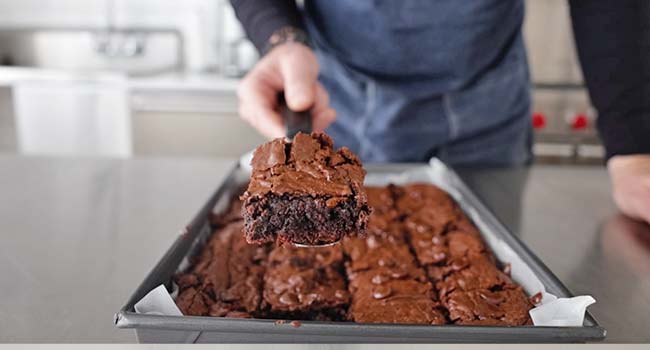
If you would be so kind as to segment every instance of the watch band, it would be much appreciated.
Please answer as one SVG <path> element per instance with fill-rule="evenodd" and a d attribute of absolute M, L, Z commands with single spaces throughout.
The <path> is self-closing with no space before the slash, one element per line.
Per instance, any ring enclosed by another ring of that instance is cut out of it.
<path fill-rule="evenodd" d="M 289 26 L 285 26 L 278 29 L 271 35 L 267 41 L 267 43 L 262 52 L 264 56 L 274 48 L 282 44 L 290 42 L 295 42 L 300 43 L 306 46 L 310 47 L 309 39 L 307 33 L 303 30 L 299 28 Z"/>

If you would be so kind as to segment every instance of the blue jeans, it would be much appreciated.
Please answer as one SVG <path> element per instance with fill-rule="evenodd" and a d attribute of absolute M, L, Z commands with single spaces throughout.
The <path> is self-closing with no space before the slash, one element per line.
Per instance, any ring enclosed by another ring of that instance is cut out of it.
<path fill-rule="evenodd" d="M 364 162 L 376 163 L 389 162 L 423 162 L 435 155 L 450 165 L 509 166 L 527 164 L 532 160 L 532 128 L 530 116 L 530 88 L 528 68 L 523 43 L 514 48 L 497 66 L 491 68 L 470 84 L 457 90 L 443 93 L 428 91 L 428 81 L 384 79 L 372 77 L 345 65 L 333 55 L 322 50 L 317 51 L 321 68 L 320 79 L 330 94 L 332 107 L 337 110 L 337 120 L 327 131 L 334 139 L 337 146 L 347 146 L 359 155 Z"/>

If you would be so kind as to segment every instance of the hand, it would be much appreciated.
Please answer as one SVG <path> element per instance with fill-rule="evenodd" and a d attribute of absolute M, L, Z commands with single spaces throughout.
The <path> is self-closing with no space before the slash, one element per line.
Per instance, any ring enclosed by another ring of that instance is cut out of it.
<path fill-rule="evenodd" d="M 621 155 L 612 157 L 607 164 L 611 180 L 614 200 L 621 211 L 626 215 L 632 218 L 650 223 L 650 155 Z"/>
<path fill-rule="evenodd" d="M 282 119 L 277 108 L 277 93 L 284 91 L 288 107 L 295 111 L 304 111 L 311 108 L 313 131 L 322 131 L 335 120 L 335 112 L 329 105 L 329 97 L 323 86 L 317 81 L 319 67 L 315 54 L 304 44 L 289 42 L 274 48 L 255 65 L 242 81 L 238 88 L 239 106 L 239 112 L 240 116 L 265 136 L 272 138 L 282 137 L 286 134 Z"/>

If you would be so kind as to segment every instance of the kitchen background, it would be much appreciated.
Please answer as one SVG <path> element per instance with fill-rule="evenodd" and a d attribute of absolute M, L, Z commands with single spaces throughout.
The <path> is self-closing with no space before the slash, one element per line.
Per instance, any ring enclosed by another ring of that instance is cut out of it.
<path fill-rule="evenodd" d="M 237 117 L 236 85 L 238 79 L 255 63 L 257 56 L 251 44 L 246 40 L 227 0 L 0 0 L 0 151 L 32 155 L 100 155 L 126 157 L 134 155 L 237 156 L 251 149 L 264 139 Z M 599 163 L 604 153 L 594 130 L 595 114 L 588 101 L 576 57 L 567 0 L 527 0 L 525 31 L 533 80 L 534 103 L 532 117 L 536 132 L 535 154 L 540 162 L 583 163 Z"/>

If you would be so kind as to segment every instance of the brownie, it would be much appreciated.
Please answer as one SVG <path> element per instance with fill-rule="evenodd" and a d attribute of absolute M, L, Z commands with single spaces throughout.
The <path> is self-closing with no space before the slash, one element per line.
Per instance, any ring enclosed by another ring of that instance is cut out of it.
<path fill-rule="evenodd" d="M 478 234 L 473 231 L 457 230 L 453 230 L 446 234 L 445 238 L 448 249 L 448 258 L 455 259 L 479 257 L 485 254 L 489 254 L 487 248 Z"/>
<path fill-rule="evenodd" d="M 398 210 L 404 213 L 411 214 L 431 206 L 442 206 L 454 203 L 453 200 L 449 194 L 437 186 L 426 183 L 414 183 L 395 187 L 394 191 L 396 198 L 396 205 Z"/>
<path fill-rule="evenodd" d="M 351 272 L 386 266 L 399 271 L 406 271 L 417 267 L 415 260 L 403 236 L 402 231 L 398 223 L 385 220 L 378 215 L 373 214 L 368 225 L 367 237 L 347 237 L 343 240 L 342 245 L 344 251 L 349 260 L 346 262 L 347 270 Z"/>
<path fill-rule="evenodd" d="M 402 212 L 408 215 L 404 221 L 407 229 L 409 233 L 426 233 L 430 235 L 440 235 L 452 227 L 458 219 L 459 209 L 452 200 L 445 200 L 438 202 L 428 202 L 424 201 L 421 208 L 411 212 Z"/>
<path fill-rule="evenodd" d="M 210 307 L 214 302 L 213 298 L 208 295 L 208 294 L 200 284 L 195 285 L 186 285 L 180 292 L 176 299 L 176 303 L 183 315 L 201 316 L 205 316 L 209 314 Z"/>
<path fill-rule="evenodd" d="M 300 248 L 285 245 L 275 247 L 269 255 L 268 268 L 264 276 L 264 284 L 263 295 L 265 307 L 273 316 L 297 319 L 310 319 L 319 318 L 342 319 L 345 315 L 345 310 L 350 300 L 345 278 L 342 273 L 343 263 L 343 254 L 340 246 L 312 248 Z"/>
<path fill-rule="evenodd" d="M 245 223 L 245 236 L 249 243 L 262 243 L 275 241 L 296 243 L 307 245 L 321 245 L 339 241 L 343 236 L 364 233 L 370 211 L 362 185 L 365 177 L 365 172 L 358 157 L 345 147 L 335 150 L 331 138 L 323 133 L 304 134 L 299 132 L 291 142 L 280 138 L 264 144 L 255 150 L 251 164 L 252 170 L 250 183 L 242 197 L 243 203 L 242 213 Z"/>
<path fill-rule="evenodd" d="M 417 280 L 408 276 L 394 275 L 394 270 L 387 267 L 382 267 L 349 274 L 350 284 L 350 290 L 353 296 L 349 314 L 350 319 L 359 323 L 389 323 L 412 324 L 442 324 L 446 323 L 445 317 L 434 299 L 433 290 L 430 283 Z"/>
<path fill-rule="evenodd" d="M 219 229 L 212 235 L 191 269 L 186 273 L 178 275 L 176 280 L 180 290 L 177 299 L 177 304 L 184 315 L 243 317 L 249 317 L 258 309 L 261 299 L 262 279 L 267 252 L 266 247 L 248 245 L 242 235 L 243 221 L 234 221 Z"/>
<path fill-rule="evenodd" d="M 484 289 L 469 291 L 455 291 L 451 293 L 443 299 L 443 303 L 448 311 L 450 319 L 456 324 L 477 325 L 504 325 L 511 326 L 532 324 L 528 312 L 533 306 L 520 287 L 513 288 L 495 291 Z"/>
<path fill-rule="evenodd" d="M 496 267 L 496 265 L 486 255 L 469 259 L 462 259 L 453 261 L 449 266 L 450 272 L 434 283 L 441 296 L 457 290 L 469 291 L 479 289 L 499 289 L 513 284 L 508 276 Z"/>
<path fill-rule="evenodd" d="M 414 259 L 407 245 L 390 239 L 383 239 L 372 234 L 368 239 L 356 239 L 346 240 L 343 244 L 346 253 L 350 258 L 346 265 L 349 272 L 365 270 L 380 267 L 389 267 L 397 272 L 411 274 L 411 270 L 417 267 Z"/>
<path fill-rule="evenodd" d="M 368 225 L 367 237 L 346 237 L 343 242 L 343 248 L 347 257 L 346 268 L 352 300 L 348 317 L 355 322 L 366 323 L 438 324 L 444 324 L 446 320 L 436 300 L 433 288 L 427 278 L 424 270 L 419 267 L 405 239 L 404 228 L 394 202 L 393 188 L 387 187 L 381 188 L 367 187 L 368 202 L 373 209 Z"/>
<path fill-rule="evenodd" d="M 384 187 L 374 186 L 366 186 L 364 187 L 367 198 L 368 205 L 373 209 L 373 216 L 379 216 L 394 219 L 399 215 L 395 205 L 395 192 L 398 187 L 394 185 L 382 186 Z"/>
<path fill-rule="evenodd" d="M 414 239 L 412 243 L 418 246 L 413 248 L 417 253 L 419 247 L 423 252 L 416 254 L 420 263 L 431 268 L 428 270 L 433 271 L 430 275 L 434 280 L 438 280 L 442 278 L 441 273 L 445 275 L 450 273 L 467 267 L 472 260 L 486 258 L 491 265 L 495 265 L 495 260 L 481 239 L 477 234 L 458 230 L 453 230 L 441 236 L 435 236 L 432 241 Z M 427 246 L 430 245 L 431 252 L 436 251 L 440 251 L 444 253 L 437 259 L 431 259 L 427 260 Z"/>
<path fill-rule="evenodd" d="M 243 202 L 236 200 L 222 214 L 213 216 L 211 222 L 216 229 L 188 272 L 177 276 L 176 281 L 181 289 L 176 301 L 184 314 L 189 315 L 331 321 L 350 321 L 362 323 L 439 324 L 510 326 L 533 324 L 527 312 L 534 306 L 522 289 L 510 279 L 507 264 L 502 268 L 483 240 L 479 231 L 452 197 L 438 187 L 428 184 L 411 184 L 403 186 L 368 187 L 348 192 L 364 196 L 365 205 L 372 208 L 372 215 L 366 214 L 365 235 L 344 235 L 341 244 L 320 248 L 299 248 L 289 245 L 269 246 L 250 245 L 242 233 L 245 223 L 237 213 Z M 268 170 L 271 177 L 285 175 L 287 166 L 297 172 L 304 171 L 293 159 L 301 159 L 291 152 L 299 152 L 291 146 L 304 142 L 299 138 L 291 144 L 282 143 L 285 153 L 278 166 Z M 301 200 L 301 194 L 293 191 L 288 202 Z M 261 201 L 277 194 L 269 190 Z M 322 159 L 320 147 L 313 158 Z M 247 213 L 246 201 L 251 198 L 245 196 L 243 213 Z M 293 236 L 274 238 L 286 242 Z M 310 141 L 316 137 L 301 134 Z M 323 198 L 316 194 L 311 200 Z M 327 169 L 323 166 L 314 171 Z"/>
<path fill-rule="evenodd" d="M 368 201 L 373 210 L 368 223 L 367 233 L 366 237 L 346 237 L 342 243 L 344 252 L 348 258 L 346 265 L 348 273 L 380 267 L 389 267 L 396 273 L 419 275 L 412 270 L 419 269 L 405 239 L 403 225 L 399 221 L 388 188 L 367 187 Z"/>

